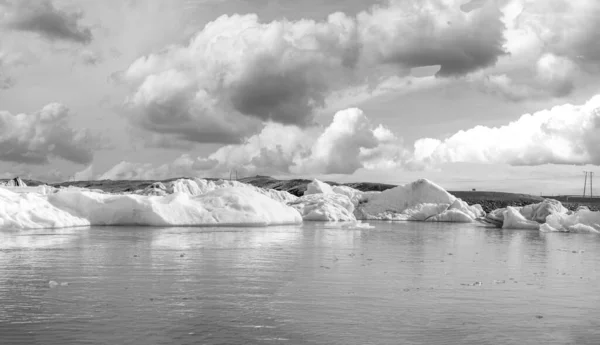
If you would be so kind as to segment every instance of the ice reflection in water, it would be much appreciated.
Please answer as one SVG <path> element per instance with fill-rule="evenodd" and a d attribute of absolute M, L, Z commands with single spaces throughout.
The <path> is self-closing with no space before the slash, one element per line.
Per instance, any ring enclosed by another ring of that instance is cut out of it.
<path fill-rule="evenodd" d="M 3 344 L 153 344 L 158 343 L 181 344 L 195 343 L 216 344 L 442 344 L 600 344 L 600 305 L 597 278 L 600 265 L 600 236 L 594 235 L 487 229 L 472 225 L 372 222 L 373 228 L 342 227 L 321 223 L 265 228 L 129 228 L 101 227 L 72 229 L 0 232 L 0 333 Z M 49 281 L 55 281 L 60 285 L 50 288 Z"/>

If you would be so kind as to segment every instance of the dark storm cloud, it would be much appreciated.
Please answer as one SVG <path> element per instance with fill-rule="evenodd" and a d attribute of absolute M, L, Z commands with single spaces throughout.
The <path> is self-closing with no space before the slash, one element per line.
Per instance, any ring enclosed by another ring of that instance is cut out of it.
<path fill-rule="evenodd" d="M 0 7 L 3 7 L 6 12 L 3 22 L 6 27 L 13 30 L 36 33 L 45 38 L 51 40 L 58 40 L 69 41 L 84 44 L 89 44 L 92 40 L 93 36 L 90 28 L 80 23 L 82 16 L 82 12 L 69 12 L 56 8 L 52 2 L 48 0 L 17 0 L 13 1 L 6 1 L 0 2 Z"/>

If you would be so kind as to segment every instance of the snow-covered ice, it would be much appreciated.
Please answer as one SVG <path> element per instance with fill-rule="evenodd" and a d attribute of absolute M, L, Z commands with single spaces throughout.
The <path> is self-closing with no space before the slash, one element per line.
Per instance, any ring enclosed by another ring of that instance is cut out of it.
<path fill-rule="evenodd" d="M 505 229 L 528 229 L 539 230 L 545 232 L 581 232 L 600 233 L 600 212 L 595 212 L 591 211 L 586 207 L 581 207 L 574 211 L 570 211 L 563 206 L 559 201 L 551 199 L 546 199 L 541 202 L 521 207 L 507 207 L 494 210 L 487 215 L 485 219 Z"/>
<path fill-rule="evenodd" d="M 289 224 L 297 224 L 305 221 L 346 222 L 350 224 L 359 224 L 361 220 L 385 220 L 447 222 L 471 222 L 482 217 L 506 229 L 534 229 L 542 231 L 600 232 L 600 212 L 593 212 L 583 207 L 574 212 L 568 211 L 559 201 L 547 199 L 542 202 L 522 207 L 509 207 L 495 210 L 486 215 L 480 205 L 470 205 L 449 193 L 440 186 L 426 179 L 422 179 L 381 192 L 364 192 L 345 186 L 333 186 L 318 180 L 311 181 L 303 197 L 297 197 L 287 192 L 265 189 L 235 181 L 219 180 L 215 181 L 195 178 L 153 183 L 147 188 L 130 193 L 108 193 L 98 190 L 74 187 L 58 188 L 47 186 L 28 187 L 16 184 L 0 187 L 0 228 L 24 229 L 39 228 L 54 228 L 99 225 L 190 226 L 213 226 L 224 225 L 257 226 Z"/>
<path fill-rule="evenodd" d="M 302 216 L 303 220 L 312 221 L 355 221 L 357 220 L 353 213 L 354 211 L 354 205 L 347 196 L 333 193 L 329 193 L 327 194 L 309 194 L 289 203 L 288 204 L 298 210 Z"/>
<path fill-rule="evenodd" d="M 285 191 L 279 191 L 271 189 L 265 189 L 257 187 L 237 181 L 221 180 L 210 180 L 195 178 L 193 179 L 180 179 L 164 183 L 160 182 L 156 182 L 144 189 L 136 191 L 135 194 L 146 195 L 166 195 L 176 193 L 182 193 L 194 196 L 201 195 L 214 190 L 225 188 L 242 188 L 251 190 L 265 195 L 281 202 L 289 202 L 297 199 L 297 197 Z"/>
<path fill-rule="evenodd" d="M 322 194 L 334 194 L 332 187 L 328 184 L 317 179 L 314 179 L 312 182 L 307 185 L 307 188 L 303 195 Z"/>
<path fill-rule="evenodd" d="M 195 196 L 180 192 L 162 196 L 150 196 L 130 194 L 110 194 L 66 189 L 45 195 L 34 193 L 16 193 L 0 187 L 0 228 L 52 228 L 95 225 L 127 225 L 172 226 L 239 225 L 257 226 L 301 223 L 302 219 L 299 213 L 294 208 L 249 188 L 238 188 L 231 187 L 218 189 Z"/>
<path fill-rule="evenodd" d="M 345 186 L 332 186 L 316 179 L 307 185 L 307 190 L 304 196 L 290 204 L 299 210 L 303 215 L 304 220 L 337 221 L 370 220 L 434 221 L 447 222 L 473 222 L 476 218 L 485 215 L 480 205 L 470 206 L 463 201 L 450 194 L 441 187 L 426 179 L 419 180 L 381 192 L 364 192 Z"/>
<path fill-rule="evenodd" d="M 452 195 L 438 185 L 426 179 L 420 179 L 411 183 L 386 190 L 382 192 L 365 195 L 359 204 L 358 210 L 362 215 L 361 219 L 406 220 L 421 221 L 473 222 L 477 217 L 485 215 L 479 205 L 470 206 L 461 200 Z"/>

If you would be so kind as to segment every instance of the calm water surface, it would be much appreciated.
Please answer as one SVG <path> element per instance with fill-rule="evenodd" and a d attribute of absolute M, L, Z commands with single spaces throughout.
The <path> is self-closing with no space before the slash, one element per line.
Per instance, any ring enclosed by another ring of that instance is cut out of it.
<path fill-rule="evenodd" d="M 600 236 L 492 229 L 472 225 L 374 222 L 374 229 L 349 229 L 321 223 L 311 223 L 298 226 L 259 228 L 184 228 L 102 227 L 56 230 L 18 231 L 0 231 L 0 344 L 7 344 L 450 344 L 600 344 Z M 59 284 L 51 288 L 50 280 Z"/>

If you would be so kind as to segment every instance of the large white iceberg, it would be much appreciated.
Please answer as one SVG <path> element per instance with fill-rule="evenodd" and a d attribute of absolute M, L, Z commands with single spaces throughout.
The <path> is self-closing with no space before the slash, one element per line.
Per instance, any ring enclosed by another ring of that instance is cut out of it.
<path fill-rule="evenodd" d="M 340 221 L 373 220 L 433 221 L 446 222 L 471 222 L 485 214 L 479 205 L 471 206 L 450 194 L 441 187 L 426 179 L 421 179 L 403 186 L 399 186 L 382 192 L 362 192 L 346 186 L 331 186 L 316 179 L 308 185 L 304 196 L 289 204 L 299 210 L 305 220 Z"/>
<path fill-rule="evenodd" d="M 420 179 L 414 182 L 377 193 L 366 194 L 359 204 L 358 210 L 364 219 L 402 220 L 417 221 L 438 221 L 461 222 L 473 222 L 476 218 L 484 215 L 483 211 L 479 205 L 470 206 L 461 200 L 452 195 L 436 184 L 426 179 Z"/>
<path fill-rule="evenodd" d="M 130 194 L 110 194 L 86 191 L 64 189 L 47 195 L 28 193 L 16 193 L 0 187 L 0 228 L 52 228 L 94 225 L 135 225 L 158 226 L 205 226 L 228 225 L 260 226 L 282 224 L 295 224 L 303 222 L 301 216 L 294 208 L 248 188 L 222 188 L 195 196 L 179 192 L 164 196 L 150 196 Z"/>
<path fill-rule="evenodd" d="M 49 203 L 46 195 L 35 193 L 16 193 L 0 187 L 0 229 L 8 228 L 15 229 L 50 228 L 81 226 L 89 225 L 89 220 L 75 216 Z"/>
<path fill-rule="evenodd" d="M 265 189 L 257 187 L 237 181 L 219 180 L 215 181 L 197 178 L 192 179 L 180 179 L 164 183 L 160 182 L 156 182 L 144 189 L 136 191 L 135 194 L 148 195 L 166 195 L 176 193 L 184 193 L 193 196 L 201 195 L 216 190 L 226 188 L 242 188 L 251 190 L 267 196 L 277 201 L 284 202 L 295 201 L 297 197 L 285 191 L 279 191 L 271 189 Z"/>

